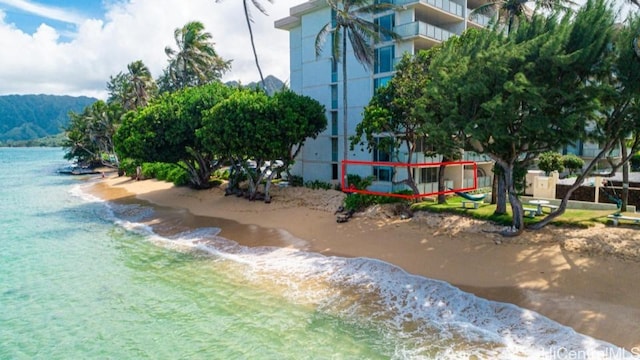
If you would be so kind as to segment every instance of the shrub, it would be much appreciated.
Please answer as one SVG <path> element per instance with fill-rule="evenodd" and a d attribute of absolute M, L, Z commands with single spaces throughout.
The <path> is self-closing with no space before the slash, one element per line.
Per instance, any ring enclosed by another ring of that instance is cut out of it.
<path fill-rule="evenodd" d="M 579 170 L 583 168 L 584 164 L 584 160 L 577 156 L 573 154 L 567 154 L 562 157 L 562 163 L 565 168 L 569 171 L 569 175 L 572 175 Z"/>
<path fill-rule="evenodd" d="M 229 180 L 230 172 L 229 168 L 227 167 L 223 168 L 220 168 L 213 172 L 213 178 L 221 180 Z"/>
<path fill-rule="evenodd" d="M 631 166 L 633 171 L 640 171 L 640 152 L 638 152 L 632 156 L 630 160 Z"/>
<path fill-rule="evenodd" d="M 355 188 L 359 190 L 363 190 L 370 186 L 373 182 L 373 176 L 365 177 L 367 178 L 362 178 L 361 176 L 354 174 L 347 174 L 347 178 L 348 186 L 354 186 Z"/>
<path fill-rule="evenodd" d="M 333 185 L 330 183 L 324 182 L 317 180 L 313 180 L 315 181 L 309 181 L 304 184 L 306 188 L 317 189 L 321 189 L 328 190 L 333 188 Z"/>
<path fill-rule="evenodd" d="M 359 211 L 363 210 L 368 207 L 375 204 L 373 195 L 360 194 L 356 193 L 352 193 L 347 196 L 344 201 L 344 208 L 347 210 Z"/>
<path fill-rule="evenodd" d="M 133 159 L 127 158 L 120 161 L 118 170 L 119 174 L 120 175 L 121 175 L 125 174 L 129 176 L 134 177 L 136 173 L 136 169 L 139 164 L 135 161 Z"/>
<path fill-rule="evenodd" d="M 562 155 L 556 152 L 546 152 L 541 154 L 538 158 L 538 168 L 543 171 L 548 175 L 553 171 L 563 172 L 564 168 Z"/>
<path fill-rule="evenodd" d="M 153 163 L 143 163 L 142 166 L 141 173 L 144 178 L 154 178 L 158 180 L 172 182 L 174 185 L 179 186 L 188 185 L 190 177 L 186 170 L 175 164 L 156 162 Z"/>
<path fill-rule="evenodd" d="M 290 186 L 299 187 L 304 185 L 303 177 L 295 175 L 291 175 L 287 180 L 288 180 Z"/>
<path fill-rule="evenodd" d="M 369 207 L 377 204 L 381 204 L 400 203 L 407 202 L 407 199 L 398 197 L 372 195 L 366 194 L 352 193 L 347 196 L 344 201 L 344 208 L 347 210 L 361 211 Z M 403 190 L 401 191 L 393 192 L 396 194 L 401 194 L 410 195 L 414 193 L 410 190 Z"/>

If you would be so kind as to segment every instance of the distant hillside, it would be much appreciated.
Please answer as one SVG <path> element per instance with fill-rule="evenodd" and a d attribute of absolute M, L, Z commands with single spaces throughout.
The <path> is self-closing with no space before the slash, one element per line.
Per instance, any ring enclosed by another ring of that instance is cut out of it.
<path fill-rule="evenodd" d="M 63 129 L 69 122 L 68 113 L 72 111 L 79 113 L 87 106 L 98 100 L 94 98 L 48 95 L 9 95 L 0 97 L 0 143 L 15 141 L 31 140 L 61 133 Z"/>
<path fill-rule="evenodd" d="M 285 83 L 279 79 L 272 75 L 270 75 L 265 78 L 265 85 L 266 91 L 269 95 L 273 95 L 276 92 L 281 90 L 285 87 Z M 246 87 L 254 88 L 260 85 L 260 80 L 256 82 L 252 82 L 248 84 L 241 84 Z M 224 84 L 231 86 L 236 86 L 240 85 L 240 83 L 236 81 L 229 81 Z"/>

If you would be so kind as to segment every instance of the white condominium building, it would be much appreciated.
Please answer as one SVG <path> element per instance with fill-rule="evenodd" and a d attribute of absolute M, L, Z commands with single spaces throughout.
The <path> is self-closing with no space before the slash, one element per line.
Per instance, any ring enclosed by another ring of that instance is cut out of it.
<path fill-rule="evenodd" d="M 316 57 L 315 38 L 325 24 L 331 22 L 334 15 L 326 0 L 311 0 L 290 8 L 290 16 L 276 21 L 275 27 L 289 32 L 290 46 L 290 88 L 297 93 L 312 97 L 326 106 L 329 123 L 328 128 L 315 139 L 308 139 L 293 168 L 293 173 L 302 176 L 305 181 L 317 180 L 338 182 L 342 177 L 340 164 L 343 156 L 343 131 L 342 78 L 341 63 L 333 61 L 329 37 L 321 55 Z M 376 88 L 388 82 L 394 73 L 394 66 L 405 53 L 413 54 L 438 44 L 472 27 L 481 28 L 489 23 L 490 17 L 470 13 L 487 0 L 392 0 L 396 9 L 375 14 L 374 21 L 381 26 L 391 29 L 401 37 L 397 41 L 388 37 L 375 45 L 375 62 L 371 71 L 356 60 L 348 40 L 347 44 L 348 127 L 347 136 L 353 135 L 357 124 L 362 120 L 363 109 L 369 102 Z M 381 161 L 406 161 L 406 154 L 397 154 L 393 157 L 379 152 L 370 153 L 365 150 L 356 148 L 348 153 L 348 160 Z M 376 181 L 375 185 L 380 189 L 392 190 L 389 174 L 380 167 L 371 166 L 358 169 L 359 176 L 375 175 Z M 491 163 L 484 157 L 467 153 L 464 160 L 479 161 L 479 187 L 490 185 Z M 436 166 L 415 173 L 422 192 L 430 192 L 437 170 Z M 465 170 L 463 166 L 453 167 L 446 174 L 450 187 L 460 188 L 469 186 L 462 183 L 470 178 L 462 176 Z M 439 157 L 426 158 L 419 153 L 414 162 L 440 162 Z"/>

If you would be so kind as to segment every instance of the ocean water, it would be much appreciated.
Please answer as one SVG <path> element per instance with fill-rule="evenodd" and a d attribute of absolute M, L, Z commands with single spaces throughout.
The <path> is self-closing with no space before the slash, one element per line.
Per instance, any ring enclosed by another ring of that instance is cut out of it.
<path fill-rule="evenodd" d="M 194 229 L 175 227 L 172 231 L 147 224 L 158 210 L 142 202 L 108 203 L 91 196 L 86 190 L 96 179 L 58 175 L 54 170 L 66 164 L 61 149 L 33 148 L 0 148 L 0 359 L 505 359 L 632 358 L 631 354 L 606 343 L 580 334 L 527 309 L 477 298 L 446 283 L 411 275 L 392 265 L 371 259 L 330 257 L 288 249 L 242 247 L 232 240 L 217 236 L 219 229 L 208 227 Z"/>

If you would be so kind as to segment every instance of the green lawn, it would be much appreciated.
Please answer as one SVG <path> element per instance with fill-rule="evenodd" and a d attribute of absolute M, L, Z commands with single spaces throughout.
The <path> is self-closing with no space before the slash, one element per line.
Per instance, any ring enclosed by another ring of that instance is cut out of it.
<path fill-rule="evenodd" d="M 478 209 L 469 208 L 470 204 L 467 204 L 467 209 L 463 209 L 461 203 L 464 199 L 458 196 L 448 197 L 446 204 L 438 204 L 434 201 L 426 200 L 412 205 L 412 211 L 425 211 L 460 214 L 470 216 L 477 219 L 488 220 L 499 224 L 508 225 L 512 224 L 511 207 L 507 205 L 507 214 L 499 215 L 494 214 L 496 206 L 488 203 L 481 203 Z M 564 214 L 552 221 L 552 224 L 560 226 L 583 227 L 588 227 L 593 226 L 598 223 L 607 224 L 612 222 L 606 217 L 614 212 L 610 210 L 595 210 L 573 209 L 567 209 Z M 534 218 L 524 217 L 525 224 L 533 224 L 543 219 L 545 215 L 541 215 Z"/>

